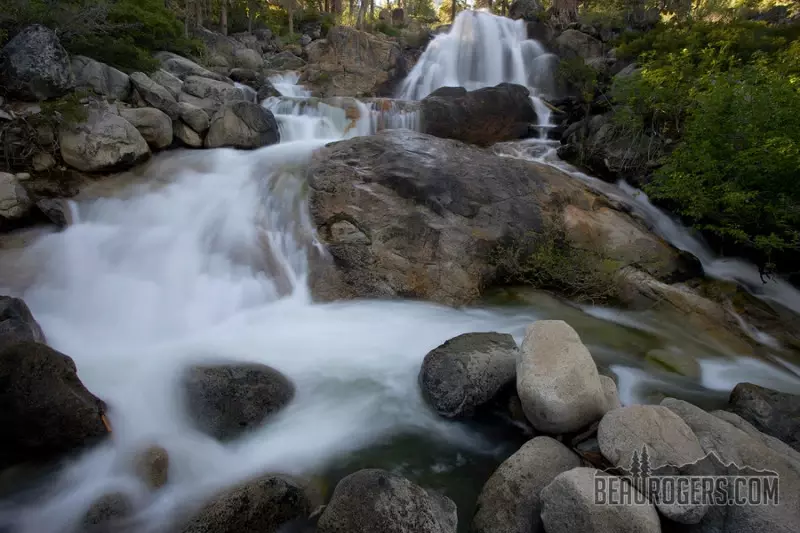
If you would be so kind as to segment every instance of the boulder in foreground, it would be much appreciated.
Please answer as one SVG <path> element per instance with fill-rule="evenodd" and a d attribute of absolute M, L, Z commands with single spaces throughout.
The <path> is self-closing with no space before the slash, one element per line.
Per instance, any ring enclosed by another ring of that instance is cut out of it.
<path fill-rule="evenodd" d="M 29 101 L 45 100 L 62 96 L 74 87 L 74 81 L 69 56 L 52 30 L 40 24 L 35 24 L 25 28 L 12 38 L 0 52 L 0 85 L 9 96 Z"/>
<path fill-rule="evenodd" d="M 271 112 L 257 104 L 244 101 L 226 103 L 213 117 L 204 142 L 205 148 L 232 147 L 242 149 L 254 149 L 273 144 L 279 142 L 279 132 L 277 122 Z"/>
<path fill-rule="evenodd" d="M 758 430 L 781 440 L 796 450 L 800 453 L 800 395 L 787 394 L 749 383 L 740 383 L 732 390 L 728 409 L 749 422 Z"/>

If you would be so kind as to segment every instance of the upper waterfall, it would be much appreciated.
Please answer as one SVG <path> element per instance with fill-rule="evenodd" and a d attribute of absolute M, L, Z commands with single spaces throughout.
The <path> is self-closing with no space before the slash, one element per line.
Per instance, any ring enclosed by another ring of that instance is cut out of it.
<path fill-rule="evenodd" d="M 506 82 L 519 84 L 531 88 L 535 94 L 553 94 L 553 67 L 555 56 L 547 52 L 539 42 L 528 38 L 524 21 L 514 20 L 480 11 L 464 11 L 458 14 L 449 32 L 435 37 L 429 44 L 419 60 L 400 88 L 398 97 L 407 100 L 419 100 L 443 86 L 460 86 L 470 90 L 491 86 Z"/>

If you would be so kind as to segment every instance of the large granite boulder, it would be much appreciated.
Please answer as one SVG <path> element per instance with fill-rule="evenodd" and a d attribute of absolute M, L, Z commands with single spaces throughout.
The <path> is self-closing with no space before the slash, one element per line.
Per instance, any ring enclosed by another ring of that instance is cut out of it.
<path fill-rule="evenodd" d="M 170 52 L 159 52 L 154 56 L 160 61 L 162 69 L 184 81 L 187 76 L 198 76 L 213 79 L 220 81 L 229 81 L 226 77 L 211 71 L 186 58 Z"/>
<path fill-rule="evenodd" d="M 800 452 L 800 396 L 776 391 L 750 383 L 738 383 L 731 393 L 728 409 L 752 424 L 758 430 L 768 435 L 778 438 L 796 450 Z"/>
<path fill-rule="evenodd" d="M 446 497 L 429 492 L 400 476 L 382 470 L 368 469 L 359 471 L 344 478 L 337 484 L 331 500 L 320 517 L 318 524 L 318 533 L 455 533 L 457 524 L 456 505 Z"/>
<path fill-rule="evenodd" d="M 172 122 L 167 114 L 155 108 L 136 108 L 134 109 L 124 109 L 120 110 L 120 116 L 132 124 L 142 135 L 150 147 L 156 150 L 161 150 L 171 145 L 173 137 L 173 129 Z"/>
<path fill-rule="evenodd" d="M 559 55 L 564 58 L 581 58 L 588 61 L 604 57 L 603 43 L 599 40 L 587 34 L 575 29 L 567 29 L 558 36 L 555 40 L 555 46 Z"/>
<path fill-rule="evenodd" d="M 132 124 L 117 114 L 112 108 L 102 107 L 88 108 L 86 119 L 80 123 L 63 125 L 59 132 L 60 151 L 65 162 L 73 168 L 86 172 L 99 172 L 128 168 L 150 157 L 150 151 L 147 142 Z"/>
<path fill-rule="evenodd" d="M 0 469 L 19 463 L 30 461 L 47 461 L 89 445 L 107 435 L 107 430 L 102 418 L 105 408 L 104 403 L 89 392 L 78 378 L 76 368 L 72 359 L 40 343 L 24 341 L 6 346 L 0 352 L 0 425 L 3 429 L 3 437 L 0 441 Z"/>
<path fill-rule="evenodd" d="M 186 93 L 200 99 L 209 100 L 213 101 L 219 106 L 228 102 L 240 100 L 246 100 L 244 91 L 231 84 L 211 79 L 198 76 L 189 76 L 185 78 L 182 90 Z"/>
<path fill-rule="evenodd" d="M 74 87 L 74 79 L 68 54 L 53 31 L 41 24 L 34 24 L 23 29 L 6 44 L 0 52 L 0 85 L 10 97 L 28 101 L 45 100 L 62 96 Z"/>
<path fill-rule="evenodd" d="M 224 105 L 214 116 L 211 120 L 210 126 L 203 145 L 208 148 L 229 147 L 243 149 L 254 149 L 273 144 L 279 142 L 279 131 L 277 122 L 271 112 L 255 103 L 243 101 L 235 101 Z"/>
<path fill-rule="evenodd" d="M 180 119 L 193 129 L 197 133 L 201 134 L 208 130 L 210 123 L 208 114 L 201 108 L 185 102 L 179 102 Z"/>
<path fill-rule="evenodd" d="M 247 48 L 242 48 L 234 51 L 233 56 L 234 63 L 237 67 L 255 70 L 261 69 L 264 65 L 264 61 L 261 55 L 257 51 Z"/>
<path fill-rule="evenodd" d="M 127 100 L 131 94 L 132 86 L 128 75 L 108 65 L 84 56 L 72 56 L 71 67 L 74 77 L 76 87 L 91 90 L 100 95 L 117 100 Z"/>
<path fill-rule="evenodd" d="M 163 69 L 159 69 L 150 74 L 150 77 L 154 82 L 168 90 L 173 97 L 177 100 L 182 90 L 183 85 L 183 81 L 179 78 Z"/>
<path fill-rule="evenodd" d="M 266 59 L 265 64 L 265 68 L 269 70 L 278 71 L 297 70 L 303 68 L 307 63 L 301 58 L 288 51 L 282 51 Z"/>
<path fill-rule="evenodd" d="M 130 75 L 130 80 L 137 91 L 144 101 L 153 107 L 162 111 L 168 115 L 173 121 L 179 117 L 178 103 L 170 91 L 157 83 L 144 73 L 140 72 L 135 72 Z"/>

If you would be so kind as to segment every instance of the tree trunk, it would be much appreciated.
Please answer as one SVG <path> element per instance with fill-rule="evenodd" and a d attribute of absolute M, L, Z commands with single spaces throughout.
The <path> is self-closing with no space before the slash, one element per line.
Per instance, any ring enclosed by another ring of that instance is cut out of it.
<path fill-rule="evenodd" d="M 197 28 L 202 27 L 203 23 L 203 4 L 202 0 L 195 0 L 196 16 L 195 24 Z"/>
<path fill-rule="evenodd" d="M 451 9 L 451 23 L 454 23 L 457 13 L 457 0 L 452 0 Z"/>
<path fill-rule="evenodd" d="M 184 35 L 187 39 L 189 36 L 189 22 L 190 4 L 190 0 L 185 0 L 184 19 Z"/>
<path fill-rule="evenodd" d="M 220 30 L 223 35 L 228 36 L 228 0 L 222 0 L 221 4 L 220 21 Z"/>
<path fill-rule="evenodd" d="M 247 4 L 248 16 L 248 33 L 252 33 L 253 18 L 254 12 L 254 5 L 253 0 L 248 0 Z"/>
<path fill-rule="evenodd" d="M 357 27 L 363 30 L 364 26 L 364 20 L 369 0 L 360 0 L 359 5 L 357 21 Z"/>
<path fill-rule="evenodd" d="M 354 16 L 354 0 L 349 0 L 349 13 L 348 13 L 351 20 Z"/>
<path fill-rule="evenodd" d="M 324 0 L 324 4 L 323 11 L 326 12 L 330 12 L 330 9 L 329 0 Z"/>
<path fill-rule="evenodd" d="M 578 18 L 578 0 L 553 0 L 553 12 L 552 16 L 556 23 L 565 26 L 573 22 L 576 22 Z"/>
<path fill-rule="evenodd" d="M 370 18 L 373 22 L 374 21 L 375 14 L 374 16 L 375 5 L 375 0 L 369 0 L 370 2 Z"/>

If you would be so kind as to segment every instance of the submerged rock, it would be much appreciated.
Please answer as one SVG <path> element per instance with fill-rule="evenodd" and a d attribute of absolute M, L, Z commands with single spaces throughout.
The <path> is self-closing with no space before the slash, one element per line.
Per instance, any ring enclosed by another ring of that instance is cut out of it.
<path fill-rule="evenodd" d="M 265 365 L 255 364 L 229 364 L 212 366 L 197 366 L 189 369 L 184 378 L 186 408 L 199 429 L 221 440 L 233 439 L 245 432 L 259 426 L 271 415 L 276 413 L 288 404 L 294 396 L 294 386 L 283 374 Z"/>
<path fill-rule="evenodd" d="M 540 517 L 541 505 L 540 494 L 543 488 L 552 482 L 555 477 L 564 472 L 581 466 L 581 460 L 575 453 L 559 442 L 549 437 L 536 437 L 528 442 L 499 466 L 484 486 L 478 499 L 476 512 L 470 529 L 471 533 L 539 533 L 545 531 Z"/>
<path fill-rule="evenodd" d="M 764 433 L 779 439 L 800 452 L 800 395 L 794 395 L 776 391 L 750 383 L 738 383 L 731 393 L 728 409 L 752 424 L 755 428 Z"/>
<path fill-rule="evenodd" d="M 10 97 L 28 101 L 45 100 L 62 96 L 75 86 L 68 54 L 53 31 L 39 23 L 27 27 L 11 38 L 0 52 L 0 85 Z"/>
<path fill-rule="evenodd" d="M 236 101 L 224 105 L 213 117 L 204 142 L 206 148 L 232 147 L 242 149 L 254 149 L 273 144 L 279 142 L 279 131 L 277 122 L 271 112 L 257 104 L 244 101 Z"/>
<path fill-rule="evenodd" d="M 76 368 L 72 359 L 42 344 L 28 341 L 4 347 L 0 353 L 0 425 L 3 429 L 3 437 L 0 441 L 0 469 L 21 462 L 50 460 L 90 444 L 107 435 L 108 431 L 101 417 L 105 409 L 104 403 L 89 392 L 78 378 Z"/>
<path fill-rule="evenodd" d="M 85 515 L 82 523 L 83 527 L 82 532 L 89 533 L 109 533 L 121 531 L 122 523 L 131 516 L 133 510 L 133 506 L 127 495 L 123 493 L 111 493 L 97 499 L 90 507 Z"/>
<path fill-rule="evenodd" d="M 449 418 L 471 416 L 475 410 L 490 401 L 506 386 L 514 382 L 516 358 L 518 350 L 512 335 L 493 333 L 467 333 L 449 340 L 426 355 L 419 376 L 420 383 L 425 401 L 440 415 Z"/>
<path fill-rule="evenodd" d="M 151 489 L 155 490 L 165 486 L 168 480 L 169 458 L 167 450 L 160 446 L 154 446 L 149 447 L 136 456 L 134 465 L 137 476 Z"/>
<path fill-rule="evenodd" d="M 454 503 L 446 497 L 429 493 L 401 476 L 377 469 L 368 469 L 356 472 L 344 478 L 337 484 L 330 502 L 320 517 L 318 524 L 318 533 L 455 533 L 457 522 L 456 508 Z"/>

